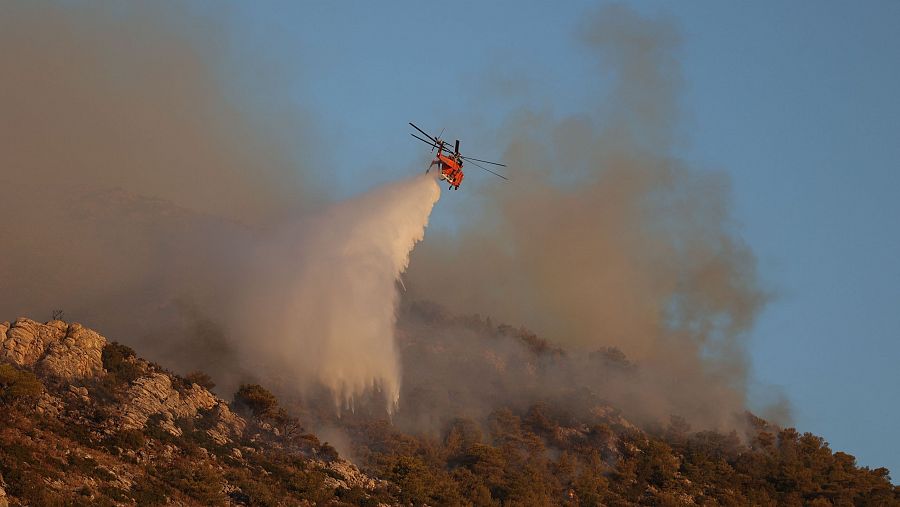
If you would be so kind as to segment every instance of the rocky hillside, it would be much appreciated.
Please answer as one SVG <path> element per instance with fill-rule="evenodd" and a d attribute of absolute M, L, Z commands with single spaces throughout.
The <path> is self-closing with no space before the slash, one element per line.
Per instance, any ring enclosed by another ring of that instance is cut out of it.
<path fill-rule="evenodd" d="M 3 416 L 0 420 L 0 506 L 15 505 L 285 505 L 393 503 L 388 484 L 370 478 L 303 429 L 298 422 L 279 408 L 271 395 L 258 386 L 244 386 L 231 404 L 208 391 L 209 377 L 183 378 L 136 356 L 130 348 L 106 340 L 103 336 L 79 324 L 55 320 L 43 324 L 23 318 L 0 324 L 0 399 Z"/>
<path fill-rule="evenodd" d="M 891 485 L 887 469 L 860 468 L 850 454 L 832 452 L 821 437 L 777 427 L 747 413 L 744 434 L 692 431 L 684 419 L 674 417 L 666 424 L 636 426 L 584 384 L 573 382 L 570 391 L 535 389 L 542 401 L 508 400 L 512 382 L 548 383 L 538 372 L 565 360 L 565 352 L 524 331 L 495 325 L 484 319 L 437 316 L 428 313 L 429 333 L 421 333 L 407 323 L 400 341 L 409 356 L 429 370 L 435 382 L 412 385 L 393 419 L 361 403 L 355 412 L 336 417 L 333 405 L 291 401 L 285 405 L 263 386 L 242 384 L 229 403 L 212 393 L 213 381 L 200 371 L 182 377 L 138 357 L 134 351 L 76 323 L 54 320 L 43 324 L 27 319 L 0 323 L 0 505 L 444 505 L 900 505 L 900 489 Z M 449 354 L 456 361 L 449 366 L 477 376 L 472 386 L 444 383 L 437 368 Z M 334 448 L 303 429 L 307 421 L 342 437 L 341 448 L 355 463 L 343 459 Z M 619 353 L 609 349 L 595 359 L 599 368 L 629 371 L 635 366 Z M 467 351 L 451 349 L 467 331 Z M 471 411 L 478 389 L 483 403 Z"/>

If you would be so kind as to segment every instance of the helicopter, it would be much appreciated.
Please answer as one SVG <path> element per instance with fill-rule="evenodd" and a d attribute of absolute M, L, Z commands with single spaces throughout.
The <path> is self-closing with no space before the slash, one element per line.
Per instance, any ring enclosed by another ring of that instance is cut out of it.
<path fill-rule="evenodd" d="M 464 177 L 462 169 L 464 162 L 468 162 L 488 172 L 505 180 L 508 178 L 481 165 L 478 162 L 503 167 L 507 165 L 464 156 L 460 153 L 460 141 L 456 139 L 453 151 L 447 146 L 447 142 L 441 139 L 440 135 L 433 137 L 411 122 L 409 124 L 428 139 L 424 139 L 413 133 L 409 134 L 432 147 L 432 152 L 437 149 L 436 157 L 431 162 L 426 172 L 427 174 L 435 165 L 440 172 L 440 179 L 449 183 L 448 189 L 458 189 Z"/>

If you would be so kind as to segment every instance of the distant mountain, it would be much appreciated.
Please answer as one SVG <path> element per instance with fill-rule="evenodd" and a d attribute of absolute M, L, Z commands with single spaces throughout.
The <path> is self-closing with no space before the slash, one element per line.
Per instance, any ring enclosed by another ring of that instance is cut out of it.
<path fill-rule="evenodd" d="M 820 437 L 774 426 L 747 413 L 740 432 L 692 431 L 684 418 L 674 417 L 665 424 L 631 423 L 624 412 L 578 381 L 565 388 L 555 383 L 575 358 L 527 331 L 491 323 L 490 319 L 451 316 L 434 306 L 418 305 L 403 309 L 398 337 L 405 359 L 404 394 L 398 411 L 389 415 L 375 401 L 338 414 L 329 396 L 279 399 L 257 384 L 242 384 L 229 403 L 212 393 L 213 380 L 201 371 L 182 376 L 138 357 L 134 351 L 78 324 L 54 320 L 43 324 L 24 318 L 0 326 L 0 505 L 478 505 L 900 505 L 900 489 L 891 485 L 887 469 L 858 468 L 852 455 L 832 452 Z M 637 367 L 615 349 L 605 349 L 583 360 L 587 367 L 629 378 Z M 304 429 L 316 427 L 342 451 Z M 452 383 L 468 375 L 472 381 Z"/>

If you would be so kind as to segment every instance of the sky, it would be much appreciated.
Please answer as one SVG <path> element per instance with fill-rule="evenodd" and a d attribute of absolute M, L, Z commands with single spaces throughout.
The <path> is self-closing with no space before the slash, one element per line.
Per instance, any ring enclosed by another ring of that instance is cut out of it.
<path fill-rule="evenodd" d="M 764 401 L 781 392 L 790 402 L 796 428 L 823 436 L 833 449 L 852 453 L 863 466 L 888 466 L 900 480 L 900 441 L 895 434 L 900 415 L 900 225 L 900 31 L 900 2 L 636 2 L 629 4 L 641 14 L 670 21 L 680 34 L 681 83 L 678 127 L 672 155 L 696 170 L 724 172 L 730 180 L 734 227 L 756 254 L 760 276 L 771 299 L 748 340 L 755 399 Z M 523 106 L 558 116 L 576 114 L 598 102 L 608 84 L 596 71 L 597 61 L 577 39 L 585 16 L 597 9 L 598 2 L 309 2 L 269 1 L 227 5 L 223 17 L 229 36 L 231 61 L 222 68 L 240 105 L 259 114 L 297 114 L 314 121 L 315 131 L 331 148 L 313 156 L 328 174 L 328 193 L 341 198 L 426 167 L 431 154 L 408 135 L 407 121 L 463 139 L 463 150 L 483 159 L 502 158 L 503 124 L 511 112 Z M 433 219 L 436 227 L 454 228 L 454 207 L 478 205 L 500 181 L 489 175 L 468 172 L 465 193 L 439 205 Z M 202 17 L 223 5 L 197 3 L 192 15 Z"/>

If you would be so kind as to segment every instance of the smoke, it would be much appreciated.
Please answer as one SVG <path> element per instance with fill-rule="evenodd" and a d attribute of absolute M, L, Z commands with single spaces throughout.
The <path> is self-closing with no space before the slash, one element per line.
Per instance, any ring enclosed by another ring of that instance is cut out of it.
<path fill-rule="evenodd" d="M 6 2 L 0 9 L 0 64 L 5 71 L 0 86 L 0 181 L 5 191 L 0 201 L 0 234 L 5 248 L 0 264 L 4 287 L 0 299 L 4 315 L 47 318 L 53 308 L 122 340 L 148 343 L 150 356 L 160 353 L 160 337 L 185 337 L 179 308 L 201 305 L 200 313 L 212 313 L 223 305 L 221 287 L 231 283 L 223 275 L 232 265 L 233 246 L 243 240 L 249 226 L 259 226 L 312 204 L 315 188 L 299 176 L 298 161 L 270 144 L 282 132 L 294 133 L 303 145 L 305 132 L 282 122 L 262 123 L 234 108 L 220 79 L 224 41 L 221 20 L 146 4 L 115 8 L 83 3 Z"/>
<path fill-rule="evenodd" d="M 174 9 L 149 3 L 115 7 L 86 3 L 5 2 L 0 17 L 0 40 L 4 49 L 0 57 L 4 72 L 0 87 L 3 114 L 0 120 L 0 166 L 5 184 L 58 184 L 67 186 L 119 188 L 164 200 L 187 210 L 255 223 L 291 210 L 297 201 L 310 200 L 309 178 L 301 179 L 295 158 L 276 142 L 288 136 L 312 149 L 307 128 L 284 120 L 262 122 L 248 115 L 226 98 L 232 93 L 223 84 L 222 74 L 227 73 L 224 21 L 209 11 L 199 16 L 186 9 Z"/>
<path fill-rule="evenodd" d="M 245 358 L 278 372 L 285 372 L 280 385 L 325 386 L 333 393 L 336 402 L 352 409 L 353 400 L 366 392 L 379 391 L 385 395 L 390 413 L 400 397 L 400 368 L 394 331 L 399 298 L 397 282 L 409 263 L 409 255 L 416 243 L 422 240 L 432 208 L 441 194 L 433 176 L 421 175 L 411 179 L 377 188 L 357 197 L 333 205 L 319 215 L 279 229 L 272 237 L 264 238 L 252 255 L 254 260 L 234 314 L 249 319 L 238 324 L 238 335 L 248 338 L 239 342 Z"/>
<path fill-rule="evenodd" d="M 437 193 L 434 181 L 418 177 L 325 207 L 315 180 L 317 138 L 301 112 L 289 120 L 256 117 L 228 100 L 225 32 L 221 20 L 152 4 L 100 9 L 87 4 L 25 2 L 0 6 L 0 112 L 0 243 L 1 314 L 47 318 L 54 309 L 138 348 L 140 353 L 182 371 L 200 367 L 213 375 L 225 395 L 239 382 L 253 379 L 303 391 L 324 385 L 341 405 L 353 404 L 360 393 L 377 391 L 413 425 L 430 425 L 456 412 L 482 413 L 492 407 L 528 402 L 576 387 L 587 387 L 645 421 L 680 413 L 698 426 L 722 427 L 745 405 L 746 363 L 742 343 L 766 297 L 757 285 L 753 255 L 741 241 L 730 218 L 727 181 L 719 175 L 692 170 L 670 155 L 682 135 L 677 128 L 679 87 L 678 34 L 666 20 L 645 18 L 621 6 L 604 7 L 586 22 L 580 37 L 598 63 L 597 103 L 571 118 L 524 109 L 508 117 L 505 157 L 513 180 L 454 217 L 459 230 L 419 244 Z M 496 332 L 407 313 L 400 320 L 402 350 L 395 343 L 396 278 L 408 265 L 408 299 L 434 299 L 456 314 L 488 314 L 498 321 L 525 325 L 549 342 L 567 348 L 573 361 L 533 360 L 518 342 L 498 342 L 472 357 Z M 638 365 L 624 369 L 608 347 L 620 349 Z M 463 357 L 485 358 L 460 364 Z"/>
<path fill-rule="evenodd" d="M 620 5 L 602 8 L 585 24 L 580 37 L 600 63 L 597 89 L 607 92 L 592 113 L 560 118 L 523 109 L 506 122 L 511 139 L 504 160 L 511 166 L 512 184 L 495 186 L 479 211 L 487 220 L 463 216 L 459 221 L 470 225 L 453 235 L 434 235 L 414 253 L 408 280 L 412 298 L 434 299 L 456 314 L 487 314 L 498 321 L 527 326 L 543 338 L 581 355 L 614 346 L 640 365 L 639 377 L 582 384 L 596 389 L 641 420 L 665 419 L 678 413 L 699 427 L 727 428 L 745 407 L 746 363 L 742 342 L 765 298 L 756 281 L 754 257 L 735 232 L 729 210 L 727 181 L 719 174 L 691 170 L 670 155 L 677 132 L 679 69 L 677 54 L 679 36 L 667 20 L 646 18 Z M 574 383 L 590 381 L 573 368 L 553 374 Z M 535 390 L 502 389 L 508 399 L 535 397 Z M 453 388 L 466 393 L 471 375 L 461 375 Z M 451 262 L 461 269 L 443 269 Z M 482 387 L 472 386 L 472 392 L 484 392 Z"/>
<path fill-rule="evenodd" d="M 324 384 L 342 404 L 372 387 L 384 392 L 390 405 L 396 403 L 400 387 L 400 372 L 393 337 L 397 276 L 407 267 L 409 251 L 421 237 L 439 190 L 432 179 L 416 177 L 325 208 L 307 159 L 296 157 L 296 152 L 315 153 L 316 137 L 301 123 L 253 117 L 228 99 L 232 92 L 224 86 L 226 38 L 222 19 L 149 4 L 104 9 L 88 4 L 5 3 L 0 10 L 0 63 L 5 72 L 0 84 L 0 179 L 5 191 L 0 201 L 0 237 L 5 250 L 0 260 L 0 311 L 9 318 L 24 315 L 47 320 L 54 309 L 137 348 L 141 354 L 182 372 L 197 368 L 210 372 L 226 397 L 243 380 L 279 383 L 294 391 Z"/>

